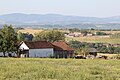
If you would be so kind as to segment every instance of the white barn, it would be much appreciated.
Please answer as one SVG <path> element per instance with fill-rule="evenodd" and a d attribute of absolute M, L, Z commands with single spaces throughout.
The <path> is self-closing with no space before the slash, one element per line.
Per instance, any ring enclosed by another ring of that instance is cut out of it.
<path fill-rule="evenodd" d="M 32 58 L 36 57 L 40 57 L 43 58 L 41 57 L 46 58 L 44 57 L 49 57 L 53 56 L 54 51 L 53 47 L 51 43 L 46 41 L 42 41 L 30 42 L 24 42 L 22 41 L 19 46 L 19 54 L 20 52 L 19 56 L 22 57 L 28 57 Z"/>

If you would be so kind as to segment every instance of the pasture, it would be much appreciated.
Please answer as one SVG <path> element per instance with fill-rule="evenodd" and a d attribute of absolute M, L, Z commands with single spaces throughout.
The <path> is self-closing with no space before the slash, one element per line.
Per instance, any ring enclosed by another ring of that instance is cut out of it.
<path fill-rule="evenodd" d="M 120 39 L 114 39 L 104 36 L 91 36 L 87 37 L 66 37 L 66 40 L 67 42 L 71 40 L 75 40 L 83 42 L 96 43 L 105 43 L 116 44 L 120 44 Z"/>
<path fill-rule="evenodd" d="M 77 60 L 75 59 L 50 59 L 32 58 L 0 58 L 0 80 L 120 80 L 120 61 L 118 60 L 106 60 L 100 59 L 102 60 L 96 59 Z"/>
<path fill-rule="evenodd" d="M 36 33 L 38 33 L 44 30 L 40 29 L 37 29 L 25 28 L 26 29 L 18 30 L 18 32 L 27 33 L 34 35 Z"/>

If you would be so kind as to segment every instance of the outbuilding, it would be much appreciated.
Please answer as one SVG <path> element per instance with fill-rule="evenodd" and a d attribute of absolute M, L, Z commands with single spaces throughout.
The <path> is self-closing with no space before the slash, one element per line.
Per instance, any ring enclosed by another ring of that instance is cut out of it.
<path fill-rule="evenodd" d="M 96 57 L 97 55 L 97 50 L 94 48 L 88 48 L 89 54 L 90 55 L 92 55 Z"/>
<path fill-rule="evenodd" d="M 65 42 L 53 42 L 52 44 L 54 47 L 54 57 L 57 58 L 73 58 L 74 56 L 74 50 L 68 46 Z"/>

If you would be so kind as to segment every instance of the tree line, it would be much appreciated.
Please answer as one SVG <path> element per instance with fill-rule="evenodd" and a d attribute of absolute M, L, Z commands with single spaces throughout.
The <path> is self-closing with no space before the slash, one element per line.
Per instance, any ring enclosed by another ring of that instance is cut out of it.
<path fill-rule="evenodd" d="M 73 40 L 69 41 L 68 43 L 71 47 L 75 49 L 76 53 L 77 53 L 81 54 L 84 50 L 84 52 L 88 50 L 87 49 L 91 48 L 95 48 L 96 49 L 98 53 L 105 53 L 116 54 L 120 54 L 120 45 L 119 47 L 115 47 L 110 44 L 107 46 L 103 44 L 105 43 L 89 43 L 77 41 L 71 41 Z"/>

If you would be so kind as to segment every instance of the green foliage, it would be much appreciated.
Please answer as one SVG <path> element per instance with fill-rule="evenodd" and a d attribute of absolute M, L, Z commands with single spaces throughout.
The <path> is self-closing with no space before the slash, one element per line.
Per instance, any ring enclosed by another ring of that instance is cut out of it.
<path fill-rule="evenodd" d="M 87 34 L 87 33 L 91 33 L 85 30 L 81 30 L 81 33 L 84 34 L 85 37 Z"/>
<path fill-rule="evenodd" d="M 120 47 L 116 47 L 114 50 L 114 53 L 119 54 L 120 54 Z"/>
<path fill-rule="evenodd" d="M 107 35 L 106 33 L 102 32 L 96 32 L 97 37 L 98 36 Z"/>
<path fill-rule="evenodd" d="M 19 32 L 17 36 L 17 38 L 19 42 L 23 41 L 23 37 L 21 32 Z"/>
<path fill-rule="evenodd" d="M 89 56 L 89 52 L 90 52 L 88 48 L 86 47 L 87 48 L 83 48 L 82 52 L 85 57 L 87 57 L 88 54 Z"/>
<path fill-rule="evenodd" d="M 41 59 L 33 58 L 35 59 L 29 58 L 16 59 L 10 58 L 1 58 L 0 61 L 1 65 L 0 66 L 0 80 L 120 80 L 120 70 L 119 72 L 120 66 L 120 61 L 118 60 L 98 60 L 94 59 L 94 60 L 89 59 L 85 60 L 67 59 Z"/>
<path fill-rule="evenodd" d="M 82 43 L 78 41 L 69 41 L 68 43 L 70 46 L 71 47 L 75 49 L 75 53 L 78 55 L 88 56 L 87 55 L 89 54 L 89 50 L 88 49 L 90 46 L 86 43 Z"/>
<path fill-rule="evenodd" d="M 102 46 L 99 51 L 99 52 L 103 53 L 107 53 L 108 51 L 106 46 Z"/>
<path fill-rule="evenodd" d="M 69 31 L 73 33 L 74 32 L 80 32 L 80 29 L 76 28 L 72 28 L 74 29 L 69 29 Z"/>
<path fill-rule="evenodd" d="M 119 54 L 120 52 L 120 47 L 115 47 L 110 44 L 108 45 L 110 46 L 105 46 L 104 43 L 88 43 L 77 41 L 71 41 L 73 40 L 69 41 L 68 43 L 70 46 L 71 47 L 75 49 L 77 54 L 83 54 L 82 51 L 82 50 L 89 48 L 93 48 L 97 49 L 97 52 L 104 53 L 117 54 Z M 88 50 L 86 50 L 86 51 L 87 51 Z M 85 51 L 84 50 L 84 52 L 85 52 Z"/>
<path fill-rule="evenodd" d="M 52 42 L 57 41 L 64 41 L 65 39 L 64 33 L 56 30 L 51 30 L 47 31 L 43 31 L 39 33 L 35 34 L 35 36 L 34 40 L 37 41 L 41 40 L 44 41 L 48 41 Z"/>
<path fill-rule="evenodd" d="M 107 48 L 107 52 L 108 52 L 112 54 L 116 52 L 114 52 L 115 47 L 111 46 L 108 46 Z"/>
<path fill-rule="evenodd" d="M 76 49 L 75 50 L 75 54 L 78 55 L 83 55 L 82 50 L 82 48 L 78 48 Z"/>
<path fill-rule="evenodd" d="M 23 33 L 19 32 L 17 36 L 17 38 L 19 42 L 24 41 L 32 41 L 33 37 L 33 35 L 28 33 Z"/>
<path fill-rule="evenodd" d="M 83 48 L 87 47 L 87 43 L 82 43 L 79 41 L 71 41 L 73 40 L 69 41 L 68 43 L 70 46 L 71 47 L 75 49 L 78 48 Z"/>
<path fill-rule="evenodd" d="M 17 46 L 16 48 L 17 42 L 17 35 L 13 28 L 12 29 L 12 25 L 9 26 L 5 25 L 4 26 L 1 31 L 0 34 L 1 40 L 0 38 L 1 49 L 1 53 L 2 51 L 5 57 L 5 53 L 12 53 L 17 51 Z"/>

